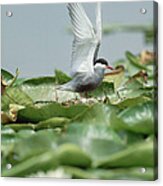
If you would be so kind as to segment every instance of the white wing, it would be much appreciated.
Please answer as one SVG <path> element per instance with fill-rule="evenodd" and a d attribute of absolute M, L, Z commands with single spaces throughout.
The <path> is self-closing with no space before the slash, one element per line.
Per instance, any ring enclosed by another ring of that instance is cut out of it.
<path fill-rule="evenodd" d="M 92 73 L 94 72 L 93 63 L 97 55 L 97 54 L 101 39 L 101 28 L 98 26 L 101 26 L 101 19 L 100 6 L 98 3 L 97 9 L 98 11 L 96 21 L 96 34 L 92 25 L 83 8 L 80 3 L 68 3 L 68 6 L 69 14 L 71 18 L 72 26 L 74 37 L 72 52 L 72 61 L 71 65 L 72 69 L 71 73 L 73 77 L 76 73 L 78 73 L 87 72 Z"/>
<path fill-rule="evenodd" d="M 96 60 L 100 46 L 102 37 L 102 26 L 101 11 L 101 3 L 99 2 L 97 2 L 96 17 L 96 33 L 97 41 L 98 41 L 94 57 L 94 62 Z"/>

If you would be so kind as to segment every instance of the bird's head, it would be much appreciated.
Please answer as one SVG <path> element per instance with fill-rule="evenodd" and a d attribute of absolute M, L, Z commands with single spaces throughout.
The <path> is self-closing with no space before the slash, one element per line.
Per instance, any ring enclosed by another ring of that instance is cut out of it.
<path fill-rule="evenodd" d="M 108 63 L 105 59 L 101 58 L 99 59 L 97 59 L 94 63 L 94 69 L 104 69 L 102 70 L 108 69 L 113 70 L 113 69 Z"/>

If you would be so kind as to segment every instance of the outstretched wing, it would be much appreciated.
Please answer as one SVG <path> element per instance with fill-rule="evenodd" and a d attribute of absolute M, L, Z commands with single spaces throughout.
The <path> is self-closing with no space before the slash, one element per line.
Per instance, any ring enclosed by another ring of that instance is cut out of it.
<path fill-rule="evenodd" d="M 96 17 L 96 33 L 97 41 L 97 45 L 94 56 L 94 62 L 97 58 L 98 52 L 100 47 L 102 36 L 102 25 L 101 10 L 101 3 L 99 2 L 97 2 Z"/>
<path fill-rule="evenodd" d="M 99 46 L 101 38 L 101 30 L 100 28 L 96 28 L 96 33 L 92 25 L 83 8 L 80 3 L 68 3 L 68 6 L 69 14 L 71 18 L 72 26 L 74 37 L 73 45 L 72 50 L 72 56 L 71 69 L 72 67 L 71 75 L 73 76 L 77 73 L 87 72 L 92 73 L 94 72 L 93 63 L 95 57 L 95 53 L 97 53 L 97 48 L 99 48 Z M 97 15 L 97 20 L 102 18 Z"/>

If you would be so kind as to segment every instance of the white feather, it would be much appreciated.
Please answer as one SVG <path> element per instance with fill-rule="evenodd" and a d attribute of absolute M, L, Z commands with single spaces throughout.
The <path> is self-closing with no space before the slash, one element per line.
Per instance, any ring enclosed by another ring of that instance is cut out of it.
<path fill-rule="evenodd" d="M 72 67 L 71 74 L 73 77 L 77 73 L 93 73 L 94 71 L 93 62 L 97 56 L 98 50 L 100 45 L 101 37 L 101 12 L 99 2 L 97 5 L 96 26 L 96 32 L 92 25 L 83 8 L 80 3 L 68 3 L 68 7 L 69 13 L 71 20 L 74 37 L 73 45 L 72 50 L 72 56 L 71 69 Z"/>
<path fill-rule="evenodd" d="M 96 17 L 96 33 L 98 40 L 98 42 L 101 42 L 102 34 L 102 26 L 101 11 L 101 3 L 99 2 L 97 2 Z"/>

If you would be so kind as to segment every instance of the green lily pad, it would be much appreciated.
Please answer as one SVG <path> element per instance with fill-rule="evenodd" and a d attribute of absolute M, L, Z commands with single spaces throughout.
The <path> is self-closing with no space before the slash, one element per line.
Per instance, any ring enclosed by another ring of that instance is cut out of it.
<path fill-rule="evenodd" d="M 57 159 L 55 157 L 55 153 L 52 151 L 48 151 L 43 153 L 25 160 L 26 161 L 21 162 L 16 165 L 15 165 L 10 169 L 3 169 L 2 172 L 2 176 L 5 177 L 24 177 L 31 174 L 36 172 L 40 170 L 41 170 L 45 171 L 53 168 L 53 169 L 57 167 L 58 163 Z"/>
<path fill-rule="evenodd" d="M 153 152 L 154 145 L 152 141 L 146 141 L 144 142 L 138 143 L 130 146 L 126 149 L 113 154 L 107 158 L 105 158 L 101 160 L 97 160 L 93 165 L 95 167 L 101 167 L 105 168 L 112 167 L 132 167 L 136 166 L 149 167 L 153 167 L 154 165 L 154 150 Z"/>
<path fill-rule="evenodd" d="M 89 156 L 85 153 L 77 146 L 73 144 L 64 144 L 60 146 L 57 152 L 57 154 L 60 164 L 65 165 L 76 166 L 84 168 L 89 167 L 91 164 L 91 160 Z"/>
<path fill-rule="evenodd" d="M 5 111 L 9 109 L 9 105 L 11 104 L 15 104 L 19 105 L 28 106 L 33 105 L 33 102 L 31 98 L 24 92 L 20 89 L 16 87 L 13 87 L 6 89 L 5 93 L 3 94 L 1 98 L 2 102 L 2 104 L 1 108 L 4 112 Z"/>
<path fill-rule="evenodd" d="M 154 104 L 151 102 L 146 102 L 148 103 L 141 104 L 131 107 L 129 107 L 125 109 L 119 113 L 118 114 L 114 113 L 111 117 L 111 123 L 112 127 L 119 130 L 123 129 L 135 132 L 137 133 L 150 134 L 155 132 L 154 129 Z"/>
<path fill-rule="evenodd" d="M 51 128 L 62 127 L 66 124 L 69 123 L 70 119 L 62 117 L 53 117 L 44 121 L 42 121 L 35 125 L 35 129 L 37 130 Z"/>
<path fill-rule="evenodd" d="M 56 83 L 58 84 L 62 84 L 66 83 L 72 79 L 72 78 L 67 75 L 61 71 L 56 69 L 55 72 Z"/>
<path fill-rule="evenodd" d="M 72 177 L 72 178 L 81 179 L 94 179 L 113 180 L 147 180 L 151 181 L 154 180 L 154 170 L 153 168 L 145 167 L 145 173 L 142 173 L 141 170 L 142 169 L 141 167 L 137 168 L 133 167 L 134 168 L 125 168 L 107 169 L 89 169 L 85 170 L 75 167 L 66 166 L 62 166 L 62 168 L 64 171 L 66 173 Z"/>
<path fill-rule="evenodd" d="M 63 106 L 57 103 L 53 103 L 40 107 L 27 107 L 24 109 L 23 109 L 18 112 L 18 121 L 27 122 L 37 123 L 37 122 L 41 121 L 46 120 L 53 117 L 65 117 L 69 119 L 72 119 L 81 115 L 89 109 L 89 106 L 83 105 L 81 105 Z"/>
<path fill-rule="evenodd" d="M 8 84 L 11 82 L 14 77 L 14 75 L 13 75 L 9 72 L 4 69 L 1 69 L 1 75 L 4 81 Z"/>
<path fill-rule="evenodd" d="M 60 76 L 58 75 L 55 77 L 45 77 L 35 78 L 29 79 L 23 82 L 20 87 L 35 103 L 58 102 L 63 102 L 74 99 L 79 98 L 79 97 L 78 93 L 76 93 L 65 91 L 61 91 L 56 89 L 56 81 L 61 81 L 56 79 Z M 59 71 L 58 73 L 60 74 Z M 62 80 L 62 77 L 61 78 Z"/>

